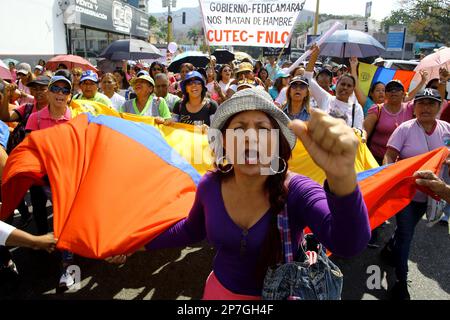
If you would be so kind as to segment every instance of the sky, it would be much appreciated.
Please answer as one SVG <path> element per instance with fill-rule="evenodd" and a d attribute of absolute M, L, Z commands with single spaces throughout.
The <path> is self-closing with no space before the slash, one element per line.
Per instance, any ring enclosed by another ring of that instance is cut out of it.
<path fill-rule="evenodd" d="M 320 13 L 325 13 L 339 15 L 347 15 L 358 14 L 364 16 L 365 14 L 366 3 L 369 0 L 320 0 Z M 385 17 L 389 15 L 391 11 L 398 8 L 396 1 L 376 0 L 372 0 L 372 18 L 380 21 Z M 162 6 L 162 0 L 148 0 L 149 13 L 163 12 L 167 11 L 167 8 L 163 9 Z M 198 7 L 198 0 L 176 0 L 176 10 L 186 7 Z M 305 9 L 315 11 L 316 5 L 316 0 L 306 0 Z"/>

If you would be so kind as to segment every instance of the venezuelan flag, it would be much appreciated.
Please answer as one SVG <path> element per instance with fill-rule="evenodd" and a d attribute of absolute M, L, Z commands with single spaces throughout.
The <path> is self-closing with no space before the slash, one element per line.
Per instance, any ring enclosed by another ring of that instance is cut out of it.
<path fill-rule="evenodd" d="M 400 70 L 388 69 L 383 67 L 379 67 L 372 65 L 364 63 L 359 63 L 358 78 L 360 87 L 365 94 L 368 95 L 370 90 L 371 86 L 377 82 L 381 82 L 386 84 L 392 80 L 398 80 L 402 82 L 406 90 L 410 87 L 412 80 L 416 73 L 413 71 Z"/>
<path fill-rule="evenodd" d="M 150 123 L 153 119 L 124 114 L 102 115 L 104 106 L 89 102 L 90 111 L 101 115 L 81 114 L 68 123 L 32 133 L 12 153 L 4 170 L 2 189 L 3 204 L 1 214 L 2 220 L 10 215 L 30 186 L 34 184 L 43 185 L 46 175 L 49 179 L 53 196 L 55 238 L 59 238 L 57 247 L 87 257 L 100 259 L 117 254 L 133 252 L 188 214 L 195 197 L 196 186 L 202 175 L 211 168 L 211 157 L 206 137 L 191 126 L 155 126 Z M 410 159 L 392 166 L 375 169 L 376 163 L 365 145 L 361 144 L 355 166 L 358 172 L 366 171 L 359 176 L 361 187 L 371 218 L 373 228 L 393 215 L 410 201 L 414 191 L 413 172 L 420 169 L 430 169 L 437 173 L 440 164 L 447 155 L 447 149 L 437 150 L 418 159 Z M 322 182 L 325 176 L 308 155 L 299 142 L 290 163 L 291 170 Z M 190 152 L 194 144 L 199 144 L 200 155 Z M 84 108 L 76 104 L 73 108 L 75 115 Z M 137 121 L 119 119 L 130 117 Z"/>

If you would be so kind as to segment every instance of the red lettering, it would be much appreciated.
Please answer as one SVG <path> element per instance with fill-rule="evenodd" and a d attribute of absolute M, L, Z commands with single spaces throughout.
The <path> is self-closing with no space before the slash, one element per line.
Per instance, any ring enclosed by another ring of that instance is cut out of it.
<path fill-rule="evenodd" d="M 233 33 L 233 42 L 238 42 L 239 40 L 238 35 L 239 31 L 238 30 L 234 30 Z"/>
<path fill-rule="evenodd" d="M 274 40 L 273 36 L 273 32 L 266 32 L 266 42 L 269 43 L 273 43 Z"/>
<path fill-rule="evenodd" d="M 212 36 L 213 30 L 208 30 L 207 33 L 207 37 L 209 42 L 215 41 L 214 40 L 214 38 Z"/>
<path fill-rule="evenodd" d="M 229 35 L 230 37 L 230 32 L 231 34 L 232 30 L 225 30 L 223 31 L 226 35 L 226 40 L 225 41 L 229 42 L 230 40 Z"/>
<path fill-rule="evenodd" d="M 284 32 L 282 35 L 282 42 L 280 43 L 284 43 L 283 44 L 287 42 L 289 37 L 289 32 Z"/>
<path fill-rule="evenodd" d="M 243 42 L 247 42 L 248 38 L 247 33 L 247 31 L 242 31 L 240 34 L 240 40 Z M 245 39 L 244 39 L 243 35 L 244 36 L 245 33 Z"/>
<path fill-rule="evenodd" d="M 217 42 L 223 41 L 222 40 L 223 36 L 221 31 L 219 30 L 215 30 L 215 38 Z"/>
<path fill-rule="evenodd" d="M 257 41 L 258 43 L 262 41 L 263 40 L 263 36 L 265 32 L 263 31 L 258 31 L 257 34 Z"/>

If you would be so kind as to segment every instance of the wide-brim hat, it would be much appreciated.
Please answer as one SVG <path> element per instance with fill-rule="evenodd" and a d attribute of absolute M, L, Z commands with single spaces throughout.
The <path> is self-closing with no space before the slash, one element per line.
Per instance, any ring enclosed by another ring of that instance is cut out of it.
<path fill-rule="evenodd" d="M 266 91 L 256 88 L 250 88 L 248 89 L 236 92 L 232 97 L 221 104 L 220 108 L 218 108 L 214 116 L 211 124 L 211 128 L 219 130 L 222 130 L 227 121 L 233 116 L 244 111 L 260 111 L 265 113 L 274 119 L 278 124 L 284 137 L 286 138 L 291 148 L 294 149 L 297 139 L 296 135 L 293 132 L 288 126 L 290 120 L 286 114 L 279 108 L 275 106 L 271 97 Z M 215 148 L 214 142 L 210 140 L 210 144 L 213 149 Z"/>

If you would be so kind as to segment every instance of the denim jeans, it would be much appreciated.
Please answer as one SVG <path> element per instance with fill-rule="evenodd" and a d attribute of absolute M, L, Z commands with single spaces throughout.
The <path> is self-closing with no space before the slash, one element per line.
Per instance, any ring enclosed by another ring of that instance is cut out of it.
<path fill-rule="evenodd" d="M 262 300 L 340 300 L 343 284 L 343 275 L 339 269 L 326 255 L 324 250 L 320 250 L 317 264 L 310 266 L 308 262 L 300 262 L 296 261 L 280 265 L 278 268 L 269 268 L 264 281 L 262 296 Z"/>
<path fill-rule="evenodd" d="M 414 235 L 415 227 L 425 213 L 427 208 L 427 203 L 416 202 L 412 201 L 411 203 L 396 215 L 397 226 L 394 234 L 390 241 L 389 245 L 393 252 L 394 258 L 396 276 L 398 281 L 406 281 L 408 273 L 408 261 L 411 243 Z"/>

